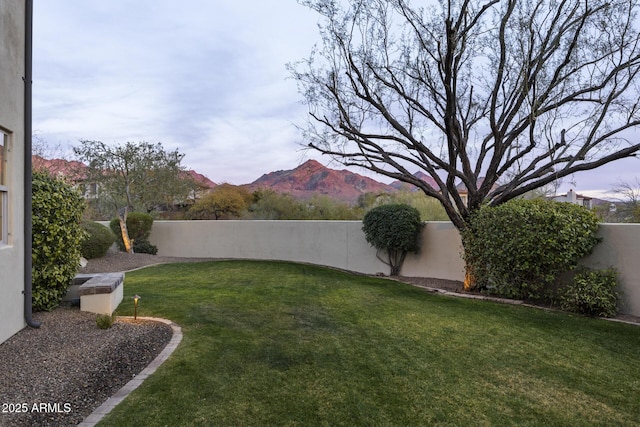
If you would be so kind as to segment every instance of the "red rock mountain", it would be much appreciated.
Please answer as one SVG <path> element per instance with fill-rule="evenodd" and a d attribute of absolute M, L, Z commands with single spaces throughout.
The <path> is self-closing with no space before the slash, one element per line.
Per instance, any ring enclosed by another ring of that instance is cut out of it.
<path fill-rule="evenodd" d="M 45 169 L 54 175 L 67 177 L 71 179 L 71 180 L 82 179 L 86 165 L 78 161 L 72 161 L 61 159 L 46 159 L 35 154 L 32 158 L 33 170 Z M 193 180 L 197 186 L 203 189 L 209 189 L 214 188 L 217 184 L 205 176 L 193 170 L 185 170 L 182 175 Z"/>
<path fill-rule="evenodd" d="M 32 168 L 35 170 L 40 170 L 44 169 L 54 176 L 63 176 L 72 180 L 81 179 L 84 175 L 84 170 L 86 169 L 86 165 L 78 161 L 70 161 L 62 159 L 46 159 L 37 155 L 32 155 Z"/>
<path fill-rule="evenodd" d="M 369 192 L 377 193 L 394 192 L 398 190 L 393 186 L 384 184 L 372 179 L 347 170 L 337 170 L 328 168 L 314 160 L 309 160 L 292 170 L 282 170 L 265 174 L 253 183 L 245 185 L 252 191 L 261 188 L 268 188 L 280 193 L 288 193 L 295 197 L 304 198 L 309 198 L 316 194 L 321 194 L 350 203 L 355 203 L 360 195 Z M 57 175 L 62 175 L 73 179 L 82 178 L 83 172 L 86 167 L 82 162 L 59 159 L 47 159 L 37 156 L 33 156 L 33 162 L 34 168 L 44 168 Z M 188 170 L 183 173 L 193 179 L 198 186 L 205 190 L 214 188 L 217 184 L 201 174 L 193 170 Z M 403 188 L 409 184 L 401 184 L 398 188 Z"/>
<path fill-rule="evenodd" d="M 196 185 L 203 189 L 211 189 L 217 186 L 217 184 L 204 175 L 199 173 L 194 170 L 186 170 L 183 174 L 190 178 Z"/>
<path fill-rule="evenodd" d="M 419 188 L 414 186 L 411 184 L 404 182 L 398 180 L 391 183 L 390 186 L 391 186 L 398 190 L 411 191 L 419 191 Z M 435 189 L 438 189 L 438 185 L 432 177 L 420 171 L 418 171 L 412 175 L 426 182 L 430 186 Z"/>
<path fill-rule="evenodd" d="M 295 197 L 307 198 L 317 194 L 323 194 L 342 201 L 355 202 L 361 194 L 369 192 L 392 192 L 396 191 L 393 187 L 347 170 L 336 170 L 327 168 L 315 160 L 309 160 L 293 170 L 283 170 L 269 173 L 264 175 L 249 185 L 249 189 L 270 188 L 277 192 L 288 193 Z"/>

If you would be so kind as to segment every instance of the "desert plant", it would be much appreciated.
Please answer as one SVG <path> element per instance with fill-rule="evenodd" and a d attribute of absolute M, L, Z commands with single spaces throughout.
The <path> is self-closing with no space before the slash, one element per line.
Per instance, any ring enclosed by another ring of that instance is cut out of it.
<path fill-rule="evenodd" d="M 109 248 L 114 243 L 116 238 L 113 232 L 108 227 L 93 221 L 84 220 L 81 224 L 82 228 L 88 233 L 88 238 L 82 242 L 81 249 L 82 256 L 88 259 L 98 258 L 104 256 Z"/>
<path fill-rule="evenodd" d="M 153 223 L 153 217 L 148 214 L 137 212 L 130 212 L 127 217 L 126 224 L 129 236 L 134 245 L 134 252 L 136 252 L 136 243 L 139 253 L 150 253 L 152 252 L 144 252 L 140 249 L 148 248 L 153 246 L 148 241 L 149 235 L 150 235 Z M 120 226 L 118 218 L 113 218 L 110 223 L 110 227 L 116 237 L 116 242 L 121 251 L 125 251 L 125 247 L 120 230 Z"/>
<path fill-rule="evenodd" d="M 210 219 L 237 218 L 245 210 L 252 199 L 251 193 L 244 187 L 224 183 L 215 187 L 210 193 L 206 194 L 191 206 L 185 215 L 187 219 L 210 220 Z"/>
<path fill-rule="evenodd" d="M 32 225 L 33 229 L 32 240 L 32 256 L 33 310 L 38 311 L 47 311 L 57 307 L 68 288 L 80 265 L 81 249 L 81 243 L 86 237 L 86 233 L 80 226 L 80 221 L 85 205 L 84 200 L 78 191 L 62 180 L 55 178 L 44 172 L 34 172 L 32 180 Z"/>
<path fill-rule="evenodd" d="M 99 329 L 108 329 L 112 327 L 115 320 L 115 314 L 109 315 L 111 314 L 98 314 L 96 317 L 96 324 Z"/>
<path fill-rule="evenodd" d="M 158 250 L 157 246 L 153 245 L 147 240 L 142 239 L 134 240 L 133 247 L 134 253 L 143 253 L 147 254 L 156 255 Z"/>
<path fill-rule="evenodd" d="M 398 275 L 407 252 L 417 252 L 419 248 L 419 238 L 423 225 L 420 219 L 420 214 L 418 210 L 410 206 L 402 204 L 382 205 L 372 209 L 364 216 L 362 229 L 368 242 L 377 249 L 377 257 L 386 264 L 390 266 L 390 275 Z M 384 251 L 387 256 L 386 260 L 380 256 Z"/>
<path fill-rule="evenodd" d="M 561 299 L 561 307 L 565 310 L 579 313 L 590 316 L 613 317 L 617 314 L 617 310 L 618 292 L 615 291 L 618 286 L 618 272 L 614 269 L 591 270 L 584 268 L 577 272 L 569 286 L 564 289 Z"/>
<path fill-rule="evenodd" d="M 559 274 L 577 267 L 578 260 L 587 255 L 600 240 L 596 235 L 598 224 L 597 216 L 582 206 L 538 199 L 534 200 L 521 199 L 512 201 L 496 207 L 483 207 L 471 218 L 467 227 L 462 233 L 465 251 L 464 255 L 467 265 L 472 267 L 472 273 L 475 278 L 477 287 L 489 293 L 510 298 L 537 299 L 548 299 L 550 291 Z"/>

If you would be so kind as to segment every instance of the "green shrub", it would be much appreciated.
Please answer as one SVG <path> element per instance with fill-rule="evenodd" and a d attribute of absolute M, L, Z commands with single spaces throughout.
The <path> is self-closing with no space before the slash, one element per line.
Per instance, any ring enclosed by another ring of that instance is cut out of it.
<path fill-rule="evenodd" d="M 99 329 L 107 329 L 111 328 L 115 320 L 115 315 L 103 314 L 98 314 L 96 317 L 96 324 Z"/>
<path fill-rule="evenodd" d="M 134 242 L 134 252 L 138 252 L 135 250 L 136 242 L 141 245 L 141 248 L 145 247 L 145 240 L 149 246 L 148 239 L 150 235 L 153 223 L 153 218 L 151 215 L 137 212 L 132 212 L 127 215 L 127 219 L 126 223 L 129 237 Z M 116 237 L 116 242 L 121 251 L 125 250 L 118 218 L 113 218 L 110 223 L 110 227 Z M 151 253 L 149 252 L 139 252 L 142 253 Z"/>
<path fill-rule="evenodd" d="M 599 240 L 596 236 L 598 225 L 597 215 L 578 205 L 542 200 L 537 200 L 513 200 L 496 207 L 483 207 L 471 217 L 462 233 L 465 261 L 476 281 L 476 287 L 489 293 L 510 298 L 546 300 L 553 298 L 553 286 L 559 274 L 575 268 L 579 259 L 590 253 Z"/>
<path fill-rule="evenodd" d="M 561 305 L 562 309 L 590 316 L 613 317 L 617 314 L 618 293 L 615 291 L 618 286 L 618 272 L 612 268 L 611 269 L 597 270 L 582 269 L 575 275 L 573 280 L 567 288 L 563 290 L 563 294 L 561 297 Z"/>
<path fill-rule="evenodd" d="M 58 306 L 79 268 L 81 254 L 80 247 L 87 234 L 80 226 L 81 217 L 85 206 L 85 202 L 80 193 L 63 181 L 55 178 L 43 172 L 34 172 L 32 180 L 33 189 L 32 206 L 33 247 L 32 252 L 32 273 L 33 295 L 32 303 L 34 311 L 44 311 L 51 310 Z"/>
<path fill-rule="evenodd" d="M 418 210 L 410 206 L 402 204 L 390 204 L 376 207 L 372 209 L 364 216 L 362 229 L 368 242 L 377 249 L 377 257 L 391 267 L 391 275 L 398 275 L 407 252 L 417 252 L 419 248 L 419 239 L 423 224 L 420 219 L 420 214 Z M 380 255 L 383 251 L 387 253 L 387 260 L 382 259 Z"/>
<path fill-rule="evenodd" d="M 82 228 L 88 233 L 88 238 L 81 244 L 81 255 L 87 259 L 99 258 L 105 255 L 107 251 L 115 241 L 115 236 L 109 228 L 103 225 L 93 221 L 84 220 L 81 224 Z"/>
<path fill-rule="evenodd" d="M 133 244 L 133 247 L 134 253 L 143 253 L 155 255 L 157 254 L 158 248 L 147 240 L 135 240 Z"/>

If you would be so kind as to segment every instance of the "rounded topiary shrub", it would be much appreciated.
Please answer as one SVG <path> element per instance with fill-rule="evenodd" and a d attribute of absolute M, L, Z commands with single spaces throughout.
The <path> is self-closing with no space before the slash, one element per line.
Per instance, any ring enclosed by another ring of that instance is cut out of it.
<path fill-rule="evenodd" d="M 591 270 L 585 268 L 576 273 L 572 281 L 563 292 L 561 299 L 561 307 L 565 310 L 574 312 L 590 316 L 613 317 L 617 314 L 618 293 L 616 291 L 618 284 L 618 274 L 615 269 Z"/>
<path fill-rule="evenodd" d="M 511 298 L 549 300 L 558 274 L 574 269 L 580 259 L 590 253 L 599 240 L 596 234 L 598 227 L 598 218 L 594 213 L 579 205 L 543 200 L 529 200 L 517 199 L 495 207 L 484 207 L 472 215 L 462 233 L 465 261 L 476 281 L 476 287 L 492 294 Z"/>
<path fill-rule="evenodd" d="M 81 217 L 85 207 L 85 202 L 80 193 L 63 181 L 55 178 L 44 172 L 34 172 L 32 180 L 33 191 L 32 202 L 32 217 L 33 237 L 32 262 L 33 310 L 38 311 L 47 311 L 57 307 L 79 269 L 81 253 L 81 244 L 87 235 L 80 225 Z"/>
<path fill-rule="evenodd" d="M 108 227 L 93 221 L 88 221 L 86 220 L 81 223 L 82 228 L 88 233 L 88 238 L 84 240 L 81 246 L 81 250 L 82 256 L 88 259 L 91 259 L 103 257 L 111 246 L 115 241 L 115 235 Z"/>
<path fill-rule="evenodd" d="M 377 249 L 377 257 L 391 267 L 391 275 L 398 275 L 407 252 L 417 252 L 419 248 L 419 239 L 423 224 L 421 220 L 419 211 L 413 207 L 403 204 L 390 204 L 379 206 L 368 211 L 364 217 L 362 229 L 368 242 Z M 388 255 L 384 260 L 380 254 L 384 252 Z"/>
<path fill-rule="evenodd" d="M 153 223 L 153 217 L 148 214 L 137 212 L 132 212 L 127 215 L 126 223 L 129 237 L 133 242 L 133 246 L 134 252 L 156 254 L 158 249 L 148 241 L 151 231 Z M 116 242 L 121 251 L 125 250 L 124 242 L 123 241 L 118 218 L 113 218 L 110 223 L 110 227 L 116 237 Z"/>

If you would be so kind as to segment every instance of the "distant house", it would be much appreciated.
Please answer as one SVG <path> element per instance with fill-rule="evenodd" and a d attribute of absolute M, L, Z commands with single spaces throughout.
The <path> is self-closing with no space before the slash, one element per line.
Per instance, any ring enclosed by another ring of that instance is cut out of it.
<path fill-rule="evenodd" d="M 185 204 L 189 205 L 194 203 L 204 195 L 212 191 L 212 190 L 218 185 L 205 176 L 199 173 L 194 170 L 183 171 L 183 178 L 187 179 L 192 183 L 188 199 Z"/>
<path fill-rule="evenodd" d="M 585 207 L 588 209 L 592 209 L 593 205 L 593 198 L 585 196 L 578 194 L 571 188 L 566 194 L 562 195 L 558 195 L 550 198 L 552 200 L 562 202 L 570 203 L 580 205 Z"/>
<path fill-rule="evenodd" d="M 456 187 L 456 189 L 462 200 L 465 205 L 467 204 L 468 200 L 468 190 L 467 186 L 463 183 L 461 181 Z M 483 177 L 479 177 L 477 181 L 477 188 L 481 187 L 484 182 L 485 178 Z M 493 184 L 492 189 L 492 190 L 496 188 L 497 188 L 497 184 Z"/>
<path fill-rule="evenodd" d="M 30 26 L 30 13 L 32 1 L 0 1 L 0 211 L 0 342 L 4 341 L 27 325 L 26 319 L 30 319 L 30 291 L 28 297 L 29 310 L 25 300 L 25 252 L 31 247 L 25 245 L 25 149 L 27 143 L 26 136 L 30 137 L 30 122 L 28 123 L 27 113 L 30 109 L 30 100 L 25 87 L 27 83 L 30 95 L 30 71 L 25 58 L 30 58 L 30 44 L 27 37 Z"/>

